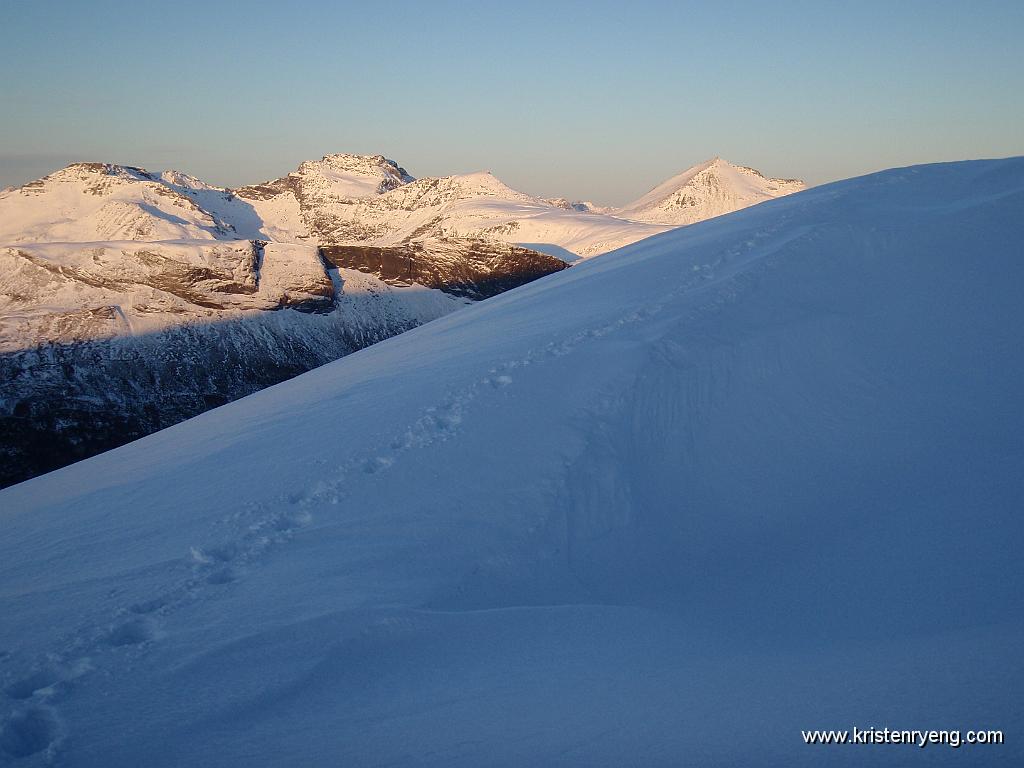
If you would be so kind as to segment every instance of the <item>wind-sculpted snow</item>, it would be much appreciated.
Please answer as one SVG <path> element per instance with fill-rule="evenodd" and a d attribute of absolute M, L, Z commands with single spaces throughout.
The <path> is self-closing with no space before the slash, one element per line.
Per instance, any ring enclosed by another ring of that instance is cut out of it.
<path fill-rule="evenodd" d="M 0 492 L 0 672 L 3 754 L 16 765 L 753 765 L 1019 764 L 1022 690 L 1024 432 L 1018 385 L 1024 376 L 1023 158 L 899 169 L 818 188 L 667 234 L 533 282 L 109 453 Z M 1007 743 L 987 746 L 805 746 L 799 730 L 855 727 L 1002 729 Z"/>

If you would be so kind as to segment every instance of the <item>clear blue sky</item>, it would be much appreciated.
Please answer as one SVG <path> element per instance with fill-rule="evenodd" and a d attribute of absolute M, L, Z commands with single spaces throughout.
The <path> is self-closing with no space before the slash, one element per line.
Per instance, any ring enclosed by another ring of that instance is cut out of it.
<path fill-rule="evenodd" d="M 522 191 L 618 203 L 637 196 L 676 171 L 717 154 L 775 175 L 800 176 L 817 183 L 896 165 L 940 160 L 1024 154 L 1024 3 L 1019 0 L 844 2 L 441 2 L 194 2 L 0 0 L 0 186 L 27 181 L 74 160 L 97 160 L 185 170 L 217 183 L 232 185 L 281 176 L 303 160 L 338 151 L 387 154 L 420 176 L 488 169 Z"/>

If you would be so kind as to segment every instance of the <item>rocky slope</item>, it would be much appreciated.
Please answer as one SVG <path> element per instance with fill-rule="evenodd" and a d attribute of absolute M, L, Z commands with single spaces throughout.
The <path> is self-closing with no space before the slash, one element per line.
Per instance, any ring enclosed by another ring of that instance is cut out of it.
<path fill-rule="evenodd" d="M 324 246 L 321 250 L 324 260 L 337 267 L 352 269 L 375 275 L 390 285 L 403 286 L 420 285 L 472 300 L 485 299 L 562 268 L 553 257 L 520 247 L 482 239 L 434 239 L 416 241 L 398 246 L 378 246 L 346 245 Z"/>
<path fill-rule="evenodd" d="M 247 311 L 291 307 L 308 311 L 330 311 L 334 302 L 334 287 L 316 247 L 258 241 L 181 240 L 144 242 L 132 241 L 24 244 L 0 248 L 0 351 L 15 351 L 38 343 L 64 343 L 143 333 L 186 322 L 215 321 Z"/>
<path fill-rule="evenodd" d="M 461 296 L 408 283 L 405 288 L 389 285 L 371 274 L 330 265 L 315 246 L 259 241 L 180 240 L 21 244 L 0 248 L 0 484 L 8 484 L 120 444 L 285 379 L 464 306 Z M 537 253 L 533 270 L 524 280 L 564 264 Z M 511 283 L 517 283 L 511 270 L 496 262 L 494 269 Z"/>

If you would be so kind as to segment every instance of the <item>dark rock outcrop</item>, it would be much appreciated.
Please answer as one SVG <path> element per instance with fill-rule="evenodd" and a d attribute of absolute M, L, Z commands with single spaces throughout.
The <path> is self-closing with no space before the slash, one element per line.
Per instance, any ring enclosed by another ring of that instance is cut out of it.
<path fill-rule="evenodd" d="M 475 239 L 432 239 L 393 247 L 353 245 L 324 246 L 321 251 L 326 261 L 336 266 L 368 272 L 393 285 L 419 284 L 455 295 L 477 300 L 487 298 L 544 276 L 567 268 L 568 264 L 561 260 L 529 249 L 499 242 Z"/>

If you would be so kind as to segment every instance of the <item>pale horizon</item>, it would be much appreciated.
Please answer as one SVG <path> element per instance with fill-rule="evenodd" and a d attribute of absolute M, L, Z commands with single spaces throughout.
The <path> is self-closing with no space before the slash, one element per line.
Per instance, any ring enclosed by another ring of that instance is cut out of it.
<path fill-rule="evenodd" d="M 604 3 L 478 7 L 468 11 L 458 3 L 371 8 L 316 2 L 285 8 L 276 3 L 218 3 L 214 8 L 191 0 L 166 7 L 105 1 L 71 6 L 50 2 L 9 4 L 0 27 L 0 40 L 8 59 L 0 96 L 9 106 L 0 156 L 0 188 L 23 184 L 78 160 L 184 171 L 214 184 L 231 187 L 281 177 L 304 161 L 335 153 L 384 154 L 420 178 L 489 170 L 512 187 L 532 195 L 621 205 L 689 166 L 716 155 L 772 176 L 801 178 L 811 186 L 896 166 L 1024 154 L 1024 67 L 1014 40 L 1024 18 L 1021 5 L 997 0 L 979 3 L 867 3 L 845 8 L 747 3 L 726 7 L 654 2 L 625 9 Z"/>

